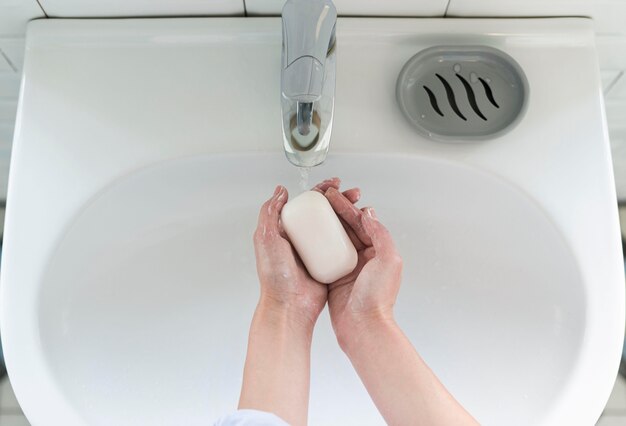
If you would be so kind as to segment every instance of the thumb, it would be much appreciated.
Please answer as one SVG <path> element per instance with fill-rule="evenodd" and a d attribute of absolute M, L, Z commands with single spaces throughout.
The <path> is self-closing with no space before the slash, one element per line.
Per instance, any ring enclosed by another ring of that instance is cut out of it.
<path fill-rule="evenodd" d="M 361 218 L 364 231 L 370 238 L 377 257 L 384 261 L 385 260 L 399 259 L 400 257 L 397 251 L 391 235 L 387 229 L 379 220 L 373 208 L 366 208 Z"/>

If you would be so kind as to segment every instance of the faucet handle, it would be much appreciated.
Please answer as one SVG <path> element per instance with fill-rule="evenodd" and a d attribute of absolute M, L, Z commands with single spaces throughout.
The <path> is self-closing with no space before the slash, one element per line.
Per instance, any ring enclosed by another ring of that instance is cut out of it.
<path fill-rule="evenodd" d="M 335 27 L 337 16 L 336 8 L 331 0 L 288 0 L 285 4 L 282 11 L 283 43 L 282 76 L 282 94 L 289 99 L 300 102 L 313 102 L 319 99 L 322 94 L 326 57 L 335 44 Z"/>

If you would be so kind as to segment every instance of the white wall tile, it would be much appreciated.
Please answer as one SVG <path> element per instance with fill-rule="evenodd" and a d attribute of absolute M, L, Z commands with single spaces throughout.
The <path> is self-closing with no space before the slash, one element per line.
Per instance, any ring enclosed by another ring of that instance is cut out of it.
<path fill-rule="evenodd" d="M 333 0 L 339 15 L 376 16 L 443 16 L 448 2 L 448 0 L 423 0 L 419 1 L 401 0 Z M 246 8 L 249 15 L 279 15 L 286 0 L 246 0 Z"/>
<path fill-rule="evenodd" d="M 12 138 L 13 130 L 12 126 L 4 125 L 0 125 L 0 200 L 3 201 L 7 199 L 8 182 L 12 145 Z M 6 391 L 4 390 L 3 386 L 9 386 L 6 384 L 0 384 L 0 412 L 2 412 L 2 407 L 8 404 L 7 401 L 14 401 L 14 397 L 12 397 L 12 392 Z M 14 408 L 18 403 L 13 403 Z M 7 395 L 13 398 L 7 399 Z"/>
<path fill-rule="evenodd" d="M 614 87 L 614 86 L 622 75 L 622 70 L 601 70 L 601 74 L 602 88 L 605 95 L 610 91 L 608 90 Z"/>
<path fill-rule="evenodd" d="M 115 17 L 138 16 L 181 16 L 244 15 L 244 0 L 212 0 L 208 1 L 188 0 L 105 0 L 39 0 L 48 17 Z"/>
<path fill-rule="evenodd" d="M 622 72 L 621 76 L 610 89 L 606 96 L 608 101 L 615 100 L 626 101 L 626 72 Z M 622 117 L 622 121 L 626 121 L 626 116 Z"/>
<path fill-rule="evenodd" d="M 1 167 L 2 163 L 9 160 L 12 148 L 13 137 L 14 131 L 14 123 L 7 124 L 0 122 L 0 176 L 2 171 Z"/>
<path fill-rule="evenodd" d="M 626 200 L 626 102 L 616 102 L 607 100 L 606 105 L 607 118 L 613 161 L 615 179 L 617 194 L 619 200 Z"/>
<path fill-rule="evenodd" d="M 0 124 L 6 123 L 10 123 L 12 125 L 15 121 L 16 117 L 17 103 L 15 100 L 6 100 L 0 99 Z"/>
<path fill-rule="evenodd" d="M 14 72 L 13 68 L 3 53 L 2 49 L 0 47 L 0 73 L 7 73 Z"/>
<path fill-rule="evenodd" d="M 621 70 L 626 69 L 626 35 L 598 35 L 596 38 L 596 43 L 600 65 L 600 69 L 606 69 Z"/>
<path fill-rule="evenodd" d="M 596 24 L 596 32 L 600 34 L 619 35 L 626 35 L 626 2 L 622 0 L 593 0 L 593 6 L 592 15 Z"/>
<path fill-rule="evenodd" d="M 0 49 L 4 54 L 10 61 L 12 66 L 19 72 L 22 70 L 24 60 L 25 48 L 25 41 L 24 37 L 16 37 L 12 38 L 0 38 Z"/>
<path fill-rule="evenodd" d="M 9 381 L 6 377 L 0 381 L 0 413 L 15 414 L 21 413 L 20 407 L 17 401 Z M 0 425 L 4 426 L 4 423 L 0 422 Z"/>
<path fill-rule="evenodd" d="M 2 174 L 0 174 L 0 200 L 6 201 L 7 197 L 9 170 L 9 162 L 3 162 L 2 169 Z M 3 233 L 4 223 L 2 223 L 1 230 Z"/>
<path fill-rule="evenodd" d="M 25 33 L 26 23 L 32 19 L 40 18 L 45 16 L 38 4 L 36 0 L 0 0 L 0 36 L 15 35 L 22 35 Z"/>
<path fill-rule="evenodd" d="M 13 134 L 14 128 L 14 121 L 0 121 L 0 150 L 7 148 L 6 142 L 11 140 Z"/>
<path fill-rule="evenodd" d="M 4 415 L 0 414 L 0 426 L 30 426 L 30 424 L 24 415 Z"/>
<path fill-rule="evenodd" d="M 599 421 L 597 422 L 596 426 L 625 426 L 626 424 L 626 416 L 616 416 L 606 415 L 601 417 Z"/>
<path fill-rule="evenodd" d="M 10 167 L 11 151 L 11 139 L 0 140 L 1 147 L 0 150 L 0 201 L 7 200 L 8 180 Z M 6 393 L 4 389 L 0 387 L 0 412 L 2 412 L 2 407 L 7 404 L 7 397 L 2 394 Z M 13 406 L 16 407 L 18 403 L 14 403 Z M 12 392 L 8 395 L 12 397 Z"/>
<path fill-rule="evenodd" d="M 452 16 L 487 16 L 491 17 L 526 16 L 590 16 L 594 9 L 593 4 L 593 0 L 451 0 L 448 9 L 447 15 Z"/>
<path fill-rule="evenodd" d="M 621 201 L 626 201 L 626 138 L 616 138 L 611 136 L 611 146 L 615 179 L 617 199 Z"/>
<path fill-rule="evenodd" d="M 615 383 L 612 393 L 608 402 L 605 408 L 605 414 L 613 414 L 626 415 L 626 380 L 622 376 L 618 376 Z"/>
<path fill-rule="evenodd" d="M 594 19 L 597 33 L 609 35 L 626 35 L 626 2 L 622 0 L 450 0 L 447 16 L 486 16 L 490 17 L 531 16 L 588 16 Z"/>
<path fill-rule="evenodd" d="M 4 100 L 9 99 L 17 99 L 19 95 L 20 81 L 21 75 L 14 73 L 0 73 L 0 99 Z"/>

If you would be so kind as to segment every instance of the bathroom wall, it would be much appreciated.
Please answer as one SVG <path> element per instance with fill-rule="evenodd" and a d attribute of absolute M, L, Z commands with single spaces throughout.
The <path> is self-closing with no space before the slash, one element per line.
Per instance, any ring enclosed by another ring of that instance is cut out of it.
<path fill-rule="evenodd" d="M 597 29 L 597 42 L 606 107 L 614 159 L 616 181 L 620 200 L 626 201 L 626 1 L 620 0 L 427 0 L 420 2 L 409 0 L 334 0 L 341 15 L 390 15 L 455 17 L 476 16 L 593 16 Z M 26 24 L 31 19 L 51 17 L 171 16 L 260 15 L 278 15 L 284 0 L 215 0 L 204 2 L 189 0 L 165 0 L 157 2 L 144 0 L 0 0 L 0 201 L 5 200 L 11 143 L 13 133 L 23 55 Z"/>
<path fill-rule="evenodd" d="M 48 17 L 117 17 L 140 16 L 170 16 L 174 15 L 181 16 L 244 15 L 244 0 L 212 0 L 208 1 L 186 0 L 161 0 L 157 1 L 151 0 L 38 0 Z"/>

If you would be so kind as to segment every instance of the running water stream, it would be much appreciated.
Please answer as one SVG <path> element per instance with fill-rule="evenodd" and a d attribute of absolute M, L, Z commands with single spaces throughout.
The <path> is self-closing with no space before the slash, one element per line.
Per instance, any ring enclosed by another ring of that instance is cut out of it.
<path fill-rule="evenodd" d="M 311 168 L 309 167 L 298 167 L 300 175 L 299 184 L 299 188 L 301 193 L 307 191 L 309 188 L 309 177 Z"/>

